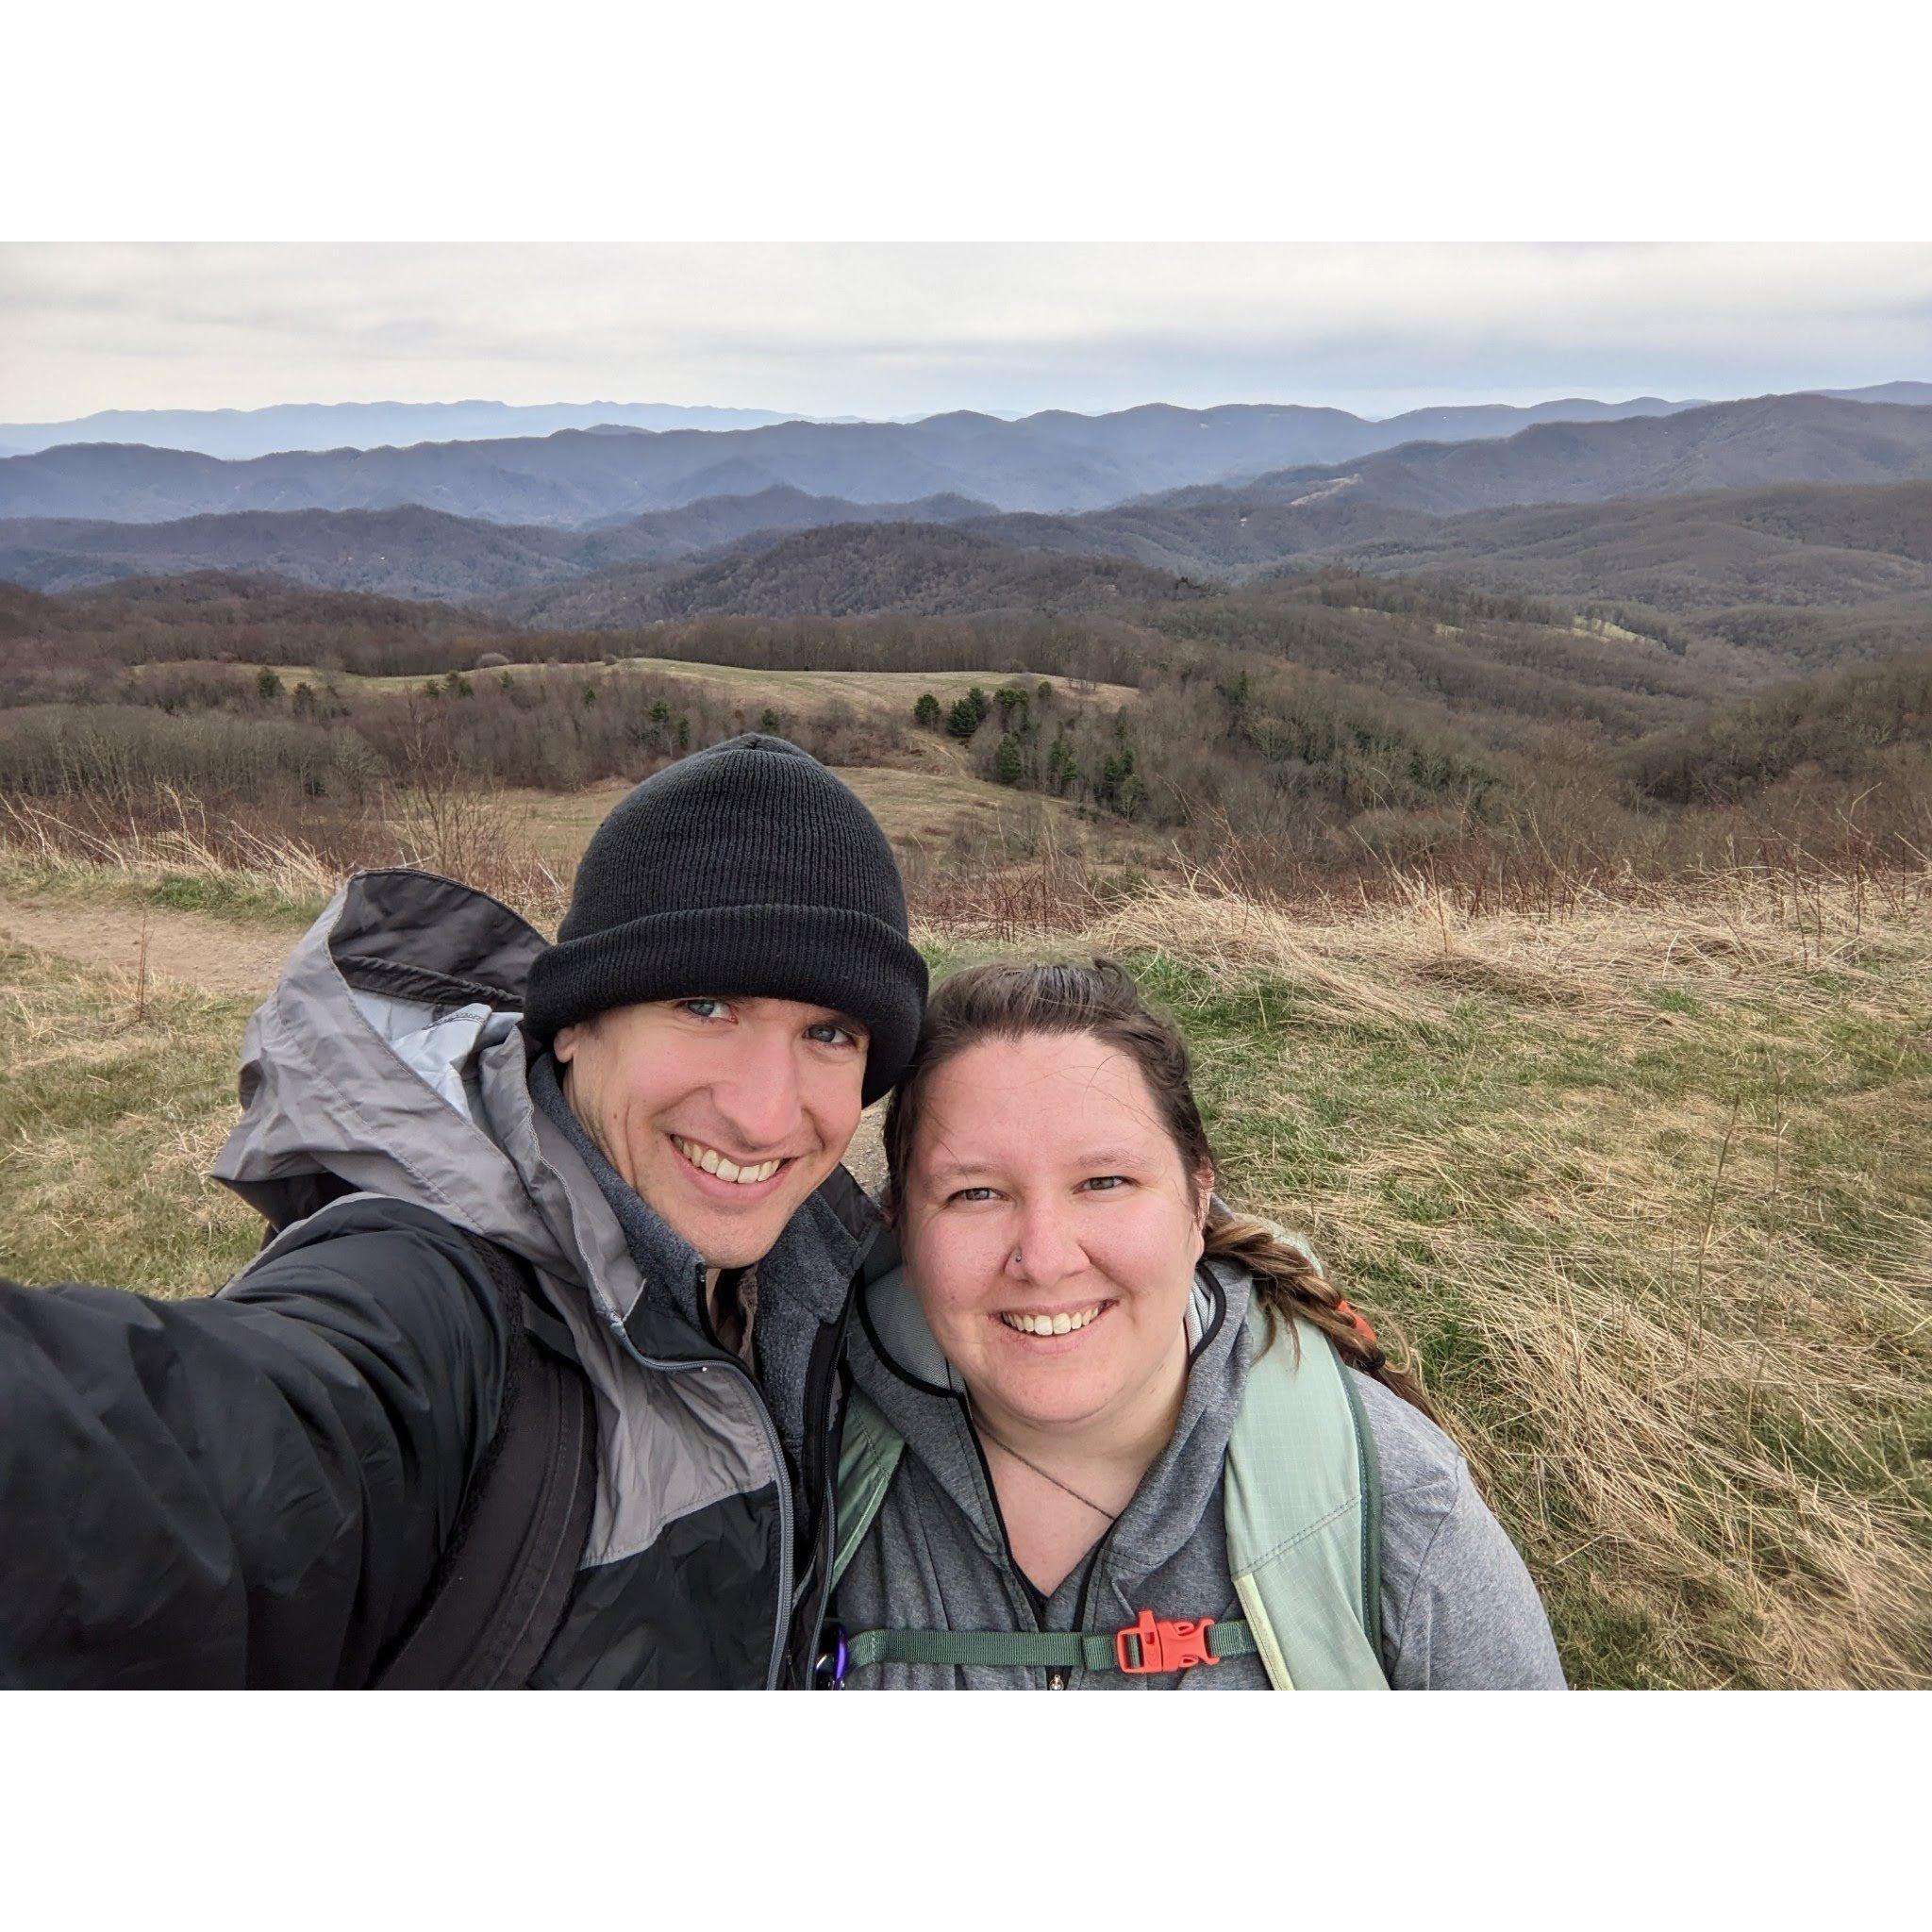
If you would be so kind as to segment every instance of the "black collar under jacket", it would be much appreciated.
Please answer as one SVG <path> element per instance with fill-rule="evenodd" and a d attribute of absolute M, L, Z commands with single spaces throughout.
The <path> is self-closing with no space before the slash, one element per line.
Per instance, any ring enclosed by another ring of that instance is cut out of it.
<path fill-rule="evenodd" d="M 1251 1356 L 1249 1274 L 1236 1264 L 1216 1260 L 1197 1270 L 1187 1313 L 1191 1352 L 1186 1392 L 1174 1434 L 1106 1539 L 1109 1567 L 1117 1575 L 1137 1576 L 1158 1570 L 1186 1545 L 1219 1491 L 1226 1448 L 1242 1400 Z M 964 1385 L 935 1340 L 906 1277 L 897 1270 L 862 1288 L 850 1352 L 855 1383 L 874 1403 L 959 1513 L 988 1561 L 1015 1568 L 984 1460 L 970 1423 Z"/>

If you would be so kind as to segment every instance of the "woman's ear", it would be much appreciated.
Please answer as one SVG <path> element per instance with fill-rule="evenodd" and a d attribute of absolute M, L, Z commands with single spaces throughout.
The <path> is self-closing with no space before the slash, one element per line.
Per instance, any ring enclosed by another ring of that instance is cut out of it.
<path fill-rule="evenodd" d="M 1196 1172 L 1194 1178 L 1197 1226 L 1205 1241 L 1205 1232 L 1211 1209 L 1217 1175 L 1212 1164 L 1204 1163 Z"/>

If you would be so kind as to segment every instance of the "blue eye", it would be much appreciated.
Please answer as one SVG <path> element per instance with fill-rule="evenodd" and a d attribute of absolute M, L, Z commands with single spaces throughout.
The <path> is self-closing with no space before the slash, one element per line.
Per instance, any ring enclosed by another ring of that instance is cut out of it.
<path fill-rule="evenodd" d="M 824 1043 L 836 1045 L 841 1043 L 857 1046 L 863 1044 L 858 1036 L 851 1029 L 833 1022 L 815 1023 L 808 1031 L 808 1036 Z"/>
<path fill-rule="evenodd" d="M 1113 1191 L 1129 1184 L 1126 1177 L 1118 1175 L 1094 1176 L 1081 1184 L 1083 1188 L 1098 1191 Z"/>
<path fill-rule="evenodd" d="M 964 1189 L 956 1192 L 949 1197 L 949 1205 L 956 1202 L 974 1201 L 995 1198 L 996 1191 L 989 1187 L 982 1186 Z"/>
<path fill-rule="evenodd" d="M 675 1003 L 681 1011 L 691 1012 L 695 1018 L 706 1019 L 715 1017 L 711 1013 L 696 1010 L 702 1008 L 716 1008 L 720 1017 L 729 1011 L 727 1003 L 720 998 L 705 996 L 682 1000 Z"/>

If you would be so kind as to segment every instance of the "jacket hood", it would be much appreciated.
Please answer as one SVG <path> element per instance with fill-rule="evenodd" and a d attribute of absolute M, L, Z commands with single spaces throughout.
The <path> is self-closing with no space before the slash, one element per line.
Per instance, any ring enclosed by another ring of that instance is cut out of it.
<path fill-rule="evenodd" d="M 1219 1489 L 1227 1442 L 1244 1392 L 1249 1355 L 1250 1276 L 1238 1264 L 1216 1258 L 1198 1268 L 1185 1315 L 1190 1352 L 1187 1390 L 1174 1432 L 1108 1537 L 1111 1565 L 1128 1574 L 1155 1571 L 1186 1544 Z M 861 1288 L 851 1354 L 855 1382 L 876 1406 L 964 1517 L 987 1559 L 1010 1564 L 1005 1531 L 969 1415 L 965 1386 L 936 1341 L 902 1269 L 894 1268 Z"/>
<path fill-rule="evenodd" d="M 655 1224 L 657 1240 L 643 1246 L 619 1218 L 573 1135 L 532 1098 L 542 1071 L 520 1024 L 528 971 L 548 941 L 525 921 L 485 892 L 420 871 L 393 869 L 356 874 L 308 930 L 243 1037 L 240 1085 L 242 1117 L 217 1156 L 211 1173 L 281 1229 L 346 1192 L 368 1192 L 423 1205 L 453 1224 L 522 1256 L 545 1274 L 583 1282 L 604 1321 L 626 1327 L 644 1353 L 690 1354 L 696 1343 L 698 1255 L 638 1202 L 639 1216 Z M 813 1299 L 843 1298 L 845 1267 L 877 1224 L 870 1202 L 841 1169 L 807 1205 L 811 1229 L 843 1237 L 815 1258 Z M 787 1229 L 800 1246 L 809 1230 Z"/>
<path fill-rule="evenodd" d="M 490 1114 L 503 1086 L 522 1088 L 526 1048 L 518 1026 L 528 969 L 546 942 L 536 929 L 486 893 L 423 873 L 400 869 L 358 874 L 336 895 L 296 946 L 273 993 L 248 1022 L 239 1079 L 242 1116 L 217 1157 L 211 1172 L 280 1229 L 348 1190 L 416 1202 L 543 1265 L 562 1259 L 558 1240 L 532 1214 L 528 1193 Z"/>

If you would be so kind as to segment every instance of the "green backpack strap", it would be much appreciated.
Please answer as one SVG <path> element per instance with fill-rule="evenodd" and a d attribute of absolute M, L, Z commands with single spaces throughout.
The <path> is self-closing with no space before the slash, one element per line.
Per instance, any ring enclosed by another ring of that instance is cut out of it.
<path fill-rule="evenodd" d="M 1257 1307 L 1249 1316 L 1255 1349 L 1243 1401 L 1227 1450 L 1224 1509 L 1229 1566 L 1249 1630 L 1274 1689 L 1387 1689 L 1380 1655 L 1379 1486 L 1374 1441 L 1350 1375 L 1324 1334 L 1301 1317 L 1274 1322 Z"/>
<path fill-rule="evenodd" d="M 834 1591 L 883 1504 L 905 1444 L 903 1439 L 865 1393 L 854 1388 L 847 1402 L 835 1492 L 836 1537 L 829 1590 Z"/>
<path fill-rule="evenodd" d="M 1227 1453 L 1224 1502 L 1229 1564 L 1245 1618 L 1211 1624 L 1204 1637 L 1215 1657 L 1258 1654 L 1274 1689 L 1387 1688 L 1380 1660 L 1379 1492 L 1373 1440 L 1349 1374 L 1322 1331 L 1298 1319 L 1270 1339 L 1268 1322 L 1257 1310 L 1252 1317 L 1256 1354 Z M 860 1633 L 847 1645 L 851 1670 L 884 1663 L 1139 1670 L 1150 1667 L 1135 1643 L 1110 1635 L 897 1630 Z M 833 1590 L 877 1516 L 906 1444 L 874 1403 L 855 1389 L 848 1402 L 838 1474 Z"/>

